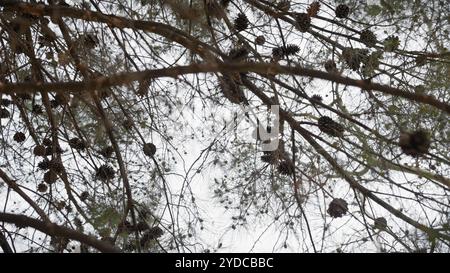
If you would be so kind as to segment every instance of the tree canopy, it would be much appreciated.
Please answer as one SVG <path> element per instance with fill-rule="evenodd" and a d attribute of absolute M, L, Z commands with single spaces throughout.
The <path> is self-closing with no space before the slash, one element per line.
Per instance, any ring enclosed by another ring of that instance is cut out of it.
<path fill-rule="evenodd" d="M 248 250 L 312 252 L 448 252 L 450 248 L 450 129 L 448 121 L 450 110 L 450 56 L 449 47 L 450 5 L 445 1 L 396 0 L 392 1 L 184 0 L 65 0 L 31 1 L 2 0 L 0 4 L 0 201 L 0 245 L 3 252 L 84 252 L 205 252 L 238 250 L 234 236 L 257 232 Z M 273 149 L 264 149 L 270 143 L 277 143 Z"/>

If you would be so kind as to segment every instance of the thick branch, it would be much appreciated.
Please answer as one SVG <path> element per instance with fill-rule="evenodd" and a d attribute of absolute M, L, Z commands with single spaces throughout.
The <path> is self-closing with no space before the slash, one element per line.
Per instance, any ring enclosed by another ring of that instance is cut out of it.
<path fill-rule="evenodd" d="M 39 83 L 31 83 L 9 84 L 0 83 L 0 93 L 4 93 L 8 94 L 17 93 L 42 91 L 67 92 L 65 91 L 80 92 L 129 84 L 135 81 L 146 79 L 162 77 L 175 77 L 185 74 L 192 74 L 212 72 L 252 72 L 264 74 L 290 74 L 310 77 L 327 80 L 351 86 L 359 87 L 363 90 L 372 90 L 395 96 L 402 97 L 416 102 L 431 105 L 450 114 L 450 105 L 440 101 L 431 96 L 409 92 L 389 86 L 362 80 L 358 80 L 312 69 L 304 68 L 299 66 L 293 67 L 286 66 L 270 63 L 256 63 L 248 62 L 246 63 L 212 63 L 195 64 L 175 67 L 118 74 L 107 77 L 101 77 L 91 80 L 79 82 Z"/>
<path fill-rule="evenodd" d="M 14 224 L 19 227 L 30 227 L 40 231 L 48 235 L 62 237 L 78 241 L 82 243 L 95 248 L 102 252 L 119 252 L 121 251 L 107 242 L 101 241 L 92 236 L 87 235 L 77 231 L 50 222 L 46 222 L 42 221 L 22 215 L 11 214 L 7 213 L 0 213 L 0 222 L 4 222 Z"/>

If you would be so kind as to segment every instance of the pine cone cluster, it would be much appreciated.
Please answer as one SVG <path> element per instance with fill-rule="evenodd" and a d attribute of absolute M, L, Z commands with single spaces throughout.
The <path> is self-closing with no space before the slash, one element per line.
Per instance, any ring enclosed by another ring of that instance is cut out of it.
<path fill-rule="evenodd" d="M 342 52 L 342 56 L 344 60 L 349 68 L 355 71 L 359 71 L 362 62 L 368 57 L 368 50 L 366 49 L 361 49 L 345 48 Z"/>
<path fill-rule="evenodd" d="M 57 173 L 62 173 L 64 169 L 64 167 L 62 163 L 58 159 L 54 158 L 49 162 L 49 169 L 54 172 Z"/>
<path fill-rule="evenodd" d="M 341 18 L 347 18 L 350 12 L 350 8 L 346 5 L 345 4 L 341 4 L 337 6 L 335 10 L 336 17 Z"/>
<path fill-rule="evenodd" d="M 428 152 L 430 145 L 430 138 L 428 134 L 425 130 L 420 129 L 412 133 L 402 132 L 399 139 L 399 145 L 404 153 L 411 156 L 416 157 L 424 154 Z"/>
<path fill-rule="evenodd" d="M 301 32 L 307 32 L 309 29 L 311 25 L 311 17 L 306 13 L 298 13 L 296 17 L 296 21 L 299 29 Z"/>
<path fill-rule="evenodd" d="M 44 159 L 44 160 L 38 163 L 37 167 L 42 170 L 48 170 L 50 167 L 50 162 L 46 159 Z"/>
<path fill-rule="evenodd" d="M 382 58 L 383 53 L 380 51 L 376 51 L 367 56 L 364 56 L 362 60 L 363 66 L 361 70 L 362 74 L 366 77 L 369 77 L 373 75 L 379 67 L 381 57 Z"/>
<path fill-rule="evenodd" d="M 150 226 L 144 221 L 140 221 L 135 225 L 131 224 L 129 221 L 125 220 L 125 221 L 119 224 L 118 227 L 118 232 L 120 233 L 124 232 L 129 233 L 136 231 L 142 232 L 150 229 Z"/>
<path fill-rule="evenodd" d="M 318 126 L 321 131 L 331 136 L 336 137 L 343 137 L 344 127 L 329 117 L 325 116 L 323 116 L 319 118 L 318 122 Z"/>
<path fill-rule="evenodd" d="M 43 143 L 45 146 L 46 145 L 46 153 L 44 154 L 47 156 L 49 156 L 53 154 L 53 146 L 51 142 L 51 139 L 50 141 L 50 145 L 47 145 L 45 144 L 48 144 L 48 142 L 44 141 L 46 140 L 45 138 Z M 61 154 L 63 151 L 60 146 L 57 146 L 55 150 L 56 153 Z"/>
<path fill-rule="evenodd" d="M 344 215 L 348 212 L 348 205 L 346 201 L 342 199 L 338 198 L 336 198 L 332 200 L 327 210 L 328 213 L 331 217 L 336 218 L 342 217 Z"/>
<path fill-rule="evenodd" d="M 83 151 L 86 147 L 86 145 L 84 141 L 76 137 L 71 139 L 70 139 L 68 143 L 69 143 L 69 146 L 74 149 L 79 151 Z"/>
<path fill-rule="evenodd" d="M 234 26 L 235 30 L 239 32 L 244 30 L 248 28 L 249 24 L 248 18 L 247 18 L 245 14 L 241 13 L 240 12 L 234 21 Z"/>
<path fill-rule="evenodd" d="M 288 56 L 297 54 L 300 50 L 300 49 L 297 45 L 289 44 L 290 45 L 273 48 L 272 53 L 273 57 L 276 59 L 280 59 Z"/>
<path fill-rule="evenodd" d="M 363 43 L 368 47 L 374 47 L 376 44 L 377 40 L 376 36 L 373 32 L 368 29 L 361 31 L 360 38 L 361 42 Z"/>
<path fill-rule="evenodd" d="M 106 165 L 102 165 L 98 168 L 97 168 L 95 176 L 96 176 L 96 178 L 101 180 L 104 181 L 110 180 L 114 178 L 115 176 L 115 172 L 113 168 L 109 165 L 105 164 Z"/>

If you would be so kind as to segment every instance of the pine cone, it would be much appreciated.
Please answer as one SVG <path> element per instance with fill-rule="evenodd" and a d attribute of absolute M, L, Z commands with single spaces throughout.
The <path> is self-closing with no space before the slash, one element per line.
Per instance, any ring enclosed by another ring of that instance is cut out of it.
<path fill-rule="evenodd" d="M 387 220 L 383 217 L 379 217 L 374 220 L 374 228 L 381 230 L 386 230 L 387 226 Z"/>
<path fill-rule="evenodd" d="M 46 151 L 46 147 L 42 145 L 37 145 L 33 150 L 34 155 L 43 157 L 44 155 L 45 157 Z"/>
<path fill-rule="evenodd" d="M 25 142 L 26 137 L 24 133 L 20 132 L 16 132 L 13 137 L 13 140 L 19 143 L 23 142 L 24 140 Z"/>
<path fill-rule="evenodd" d="M 375 34 L 371 31 L 367 29 L 363 31 L 362 31 L 360 35 L 360 39 L 362 43 L 363 43 L 368 47 L 374 47 L 376 44 L 377 40 Z"/>
<path fill-rule="evenodd" d="M 400 45 L 400 41 L 398 37 L 396 36 L 391 35 L 384 40 L 383 45 L 384 43 L 384 48 L 386 52 L 392 52 L 396 50 L 397 50 Z"/>
<path fill-rule="evenodd" d="M 0 119 L 5 119 L 10 117 L 10 112 L 5 108 L 1 108 L 0 111 Z"/>
<path fill-rule="evenodd" d="M 70 98 L 70 96 L 62 93 L 57 93 L 55 97 L 55 101 L 56 101 L 58 105 L 64 105 L 68 103 Z"/>
<path fill-rule="evenodd" d="M 297 45 L 289 44 L 290 45 L 273 48 L 272 50 L 272 54 L 275 59 L 281 59 L 282 57 L 286 57 L 290 55 L 294 55 L 298 53 L 300 50 L 300 49 Z"/>
<path fill-rule="evenodd" d="M 277 47 L 272 49 L 272 55 L 274 59 L 278 60 L 282 58 L 284 54 L 284 53 L 281 47 Z"/>
<path fill-rule="evenodd" d="M 41 184 L 38 184 L 37 191 L 41 192 L 42 193 L 46 192 L 48 188 L 49 187 L 45 184 L 43 183 L 39 183 Z"/>
<path fill-rule="evenodd" d="M 242 31 L 248 28 L 249 24 L 249 22 L 245 14 L 241 13 L 239 13 L 237 17 L 234 21 L 234 27 L 237 32 Z"/>
<path fill-rule="evenodd" d="M 85 47 L 89 49 L 93 49 L 94 48 L 98 45 L 99 41 L 97 37 L 93 34 L 86 34 L 83 38 L 83 42 Z"/>
<path fill-rule="evenodd" d="M 96 171 L 96 178 L 101 180 L 104 181 L 114 179 L 115 175 L 115 173 L 114 169 L 110 166 L 105 164 L 105 165 L 100 166 Z"/>
<path fill-rule="evenodd" d="M 149 91 L 150 86 L 152 81 L 151 79 L 142 79 L 144 80 L 140 80 L 139 83 L 137 92 L 136 92 L 138 96 L 142 97 L 147 95 Z"/>
<path fill-rule="evenodd" d="M 317 1 L 313 1 L 315 2 L 311 3 L 307 9 L 307 14 L 311 17 L 316 17 L 320 9 L 320 5 L 321 6 L 319 2 Z"/>
<path fill-rule="evenodd" d="M 44 182 L 46 182 L 48 184 L 52 184 L 56 182 L 58 178 L 57 173 L 51 170 L 47 171 L 44 175 Z"/>
<path fill-rule="evenodd" d="M 118 231 L 116 232 L 121 233 L 128 233 L 132 231 L 133 229 L 133 225 L 127 220 L 124 221 L 120 223 L 119 223 L 118 227 Z"/>
<path fill-rule="evenodd" d="M 56 173 L 62 173 L 64 169 L 64 167 L 63 165 L 58 159 L 54 158 L 49 162 L 49 166 L 50 170 L 51 170 Z"/>
<path fill-rule="evenodd" d="M 89 193 L 87 191 L 83 191 L 80 195 L 80 200 L 83 201 L 83 202 L 87 200 L 89 196 Z"/>
<path fill-rule="evenodd" d="M 311 97 L 311 102 L 313 103 L 322 102 L 323 98 L 319 95 L 316 94 Z"/>
<path fill-rule="evenodd" d="M 44 161 L 39 162 L 37 166 L 38 166 L 39 169 L 44 170 L 48 170 L 50 168 L 50 164 L 48 160 L 46 159 L 42 160 Z"/>
<path fill-rule="evenodd" d="M 258 45 L 264 45 L 266 41 L 265 37 L 262 35 L 258 36 L 255 38 L 255 44 Z"/>
<path fill-rule="evenodd" d="M 85 142 L 80 139 L 76 137 L 71 139 L 70 138 L 69 143 L 68 141 L 70 147 L 76 150 L 81 151 L 85 149 L 86 147 L 86 146 Z"/>
<path fill-rule="evenodd" d="M 156 151 L 156 146 L 152 143 L 145 143 L 143 149 L 145 155 L 152 157 L 155 155 Z"/>
<path fill-rule="evenodd" d="M 427 60 L 427 56 L 425 55 L 420 55 L 415 58 L 415 62 L 417 66 L 422 66 L 426 64 Z"/>
<path fill-rule="evenodd" d="M 430 145 L 430 138 L 428 134 L 425 130 L 420 129 L 412 133 L 408 133 L 404 132 L 400 134 L 399 145 L 404 153 L 411 156 L 416 157 L 424 154 L 428 152 Z"/>
<path fill-rule="evenodd" d="M 298 13 L 296 19 L 298 26 L 299 30 L 302 32 L 307 32 L 309 29 L 311 24 L 311 20 L 310 16 L 306 13 Z"/>
<path fill-rule="evenodd" d="M 342 199 L 338 198 L 334 198 L 336 199 L 333 199 L 331 203 L 330 203 L 327 211 L 331 217 L 336 218 L 342 217 L 342 216 L 346 214 L 348 210 L 348 206 L 346 201 Z"/>
<path fill-rule="evenodd" d="M 368 50 L 366 49 L 359 49 L 345 48 L 342 52 L 342 56 L 349 68 L 355 71 L 359 71 L 361 64 L 361 62 L 368 57 Z"/>
<path fill-rule="evenodd" d="M 337 6 L 335 11 L 336 17 L 340 18 L 344 18 L 348 17 L 349 13 L 350 13 L 350 9 L 347 5 L 343 4 L 341 4 Z"/>
<path fill-rule="evenodd" d="M 283 47 L 284 55 L 286 56 L 293 55 L 297 54 L 300 50 L 300 48 L 296 45 L 290 44 L 285 47 Z"/>
<path fill-rule="evenodd" d="M 323 116 L 319 118 L 318 123 L 319 129 L 323 132 L 331 136 L 336 137 L 343 137 L 344 127 L 338 123 L 334 121 L 329 117 L 325 116 Z"/>
<path fill-rule="evenodd" d="M 53 142 L 52 141 L 50 138 L 44 138 L 43 143 L 44 145 L 48 147 L 49 146 L 51 146 Z"/>

